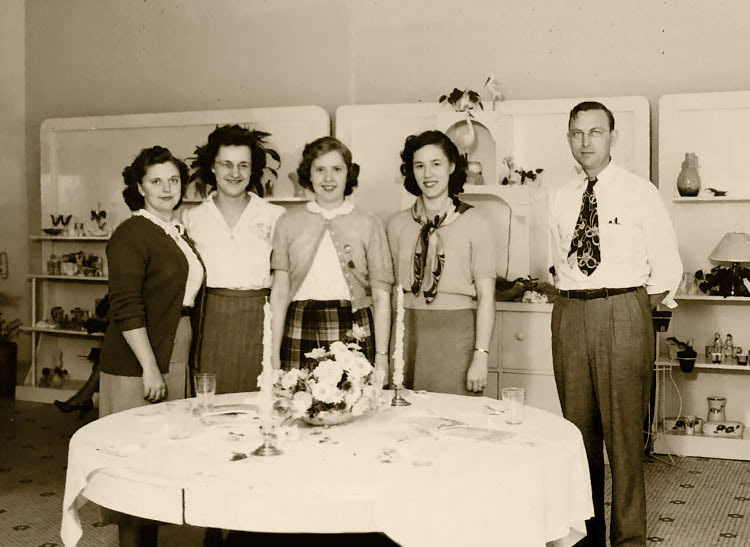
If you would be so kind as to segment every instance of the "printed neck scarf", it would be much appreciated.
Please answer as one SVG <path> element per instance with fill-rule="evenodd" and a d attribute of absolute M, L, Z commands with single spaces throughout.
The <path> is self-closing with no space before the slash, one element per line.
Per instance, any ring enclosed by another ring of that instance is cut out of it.
<path fill-rule="evenodd" d="M 418 197 L 411 208 L 412 219 L 420 225 L 420 230 L 416 242 L 413 258 L 413 265 L 411 291 L 413 295 L 418 296 L 423 285 L 427 286 L 423 292 L 426 303 L 430 304 L 436 298 L 440 277 L 444 268 L 445 256 L 442 239 L 438 230 L 441 227 L 449 225 L 472 206 L 453 198 L 453 203 L 441 214 L 428 219 L 422 198 Z"/>

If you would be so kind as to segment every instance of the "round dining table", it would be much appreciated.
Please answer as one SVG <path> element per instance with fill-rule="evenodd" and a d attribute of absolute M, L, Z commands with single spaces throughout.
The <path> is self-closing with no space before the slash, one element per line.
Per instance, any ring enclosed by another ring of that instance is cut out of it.
<path fill-rule="evenodd" d="M 234 530 L 279 533 L 336 533 L 381 532 L 402 546 L 519 546 L 572 545 L 585 535 L 584 521 L 594 515 L 587 462 L 580 430 L 560 416 L 526 406 L 522 424 L 507 425 L 502 401 L 488 398 L 406 391 L 411 406 L 390 406 L 390 392 L 384 390 L 380 408 L 345 424 L 327 427 L 299 424 L 276 427 L 276 444 L 283 453 L 272 456 L 254 456 L 253 451 L 262 444 L 257 407 L 259 392 L 217 396 L 215 410 L 226 414 L 194 414 L 184 438 L 171 439 L 165 403 L 149 405 L 106 416 L 79 429 L 70 441 L 61 533 L 65 546 L 75 546 L 83 534 L 77 511 L 88 501 L 128 514 L 169 523 Z M 181 403 L 194 406 L 194 399 Z"/>

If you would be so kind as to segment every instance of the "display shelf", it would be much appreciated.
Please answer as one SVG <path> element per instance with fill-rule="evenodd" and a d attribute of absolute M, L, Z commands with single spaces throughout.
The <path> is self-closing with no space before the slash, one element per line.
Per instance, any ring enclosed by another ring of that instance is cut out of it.
<path fill-rule="evenodd" d="M 52 403 L 56 400 L 61 400 L 65 401 L 71 397 L 85 384 L 85 380 L 81 380 L 65 379 L 63 387 L 58 388 L 24 385 L 17 385 L 15 388 L 15 399 L 18 400 L 43 403 Z"/>
<path fill-rule="evenodd" d="M 71 282 L 98 283 L 104 283 L 108 282 L 108 277 L 104 276 L 97 277 L 91 276 L 85 276 L 75 275 L 71 276 L 63 275 L 35 274 L 29 274 L 26 279 L 41 279 Z"/>
<path fill-rule="evenodd" d="M 743 202 L 750 201 L 750 196 L 745 195 L 739 196 L 734 195 L 730 196 L 697 196 L 691 197 L 675 196 L 671 199 L 675 203 L 697 203 L 726 202 Z"/>
<path fill-rule="evenodd" d="M 675 300 L 694 301 L 707 301 L 719 303 L 723 302 L 734 303 L 750 303 L 750 297 L 734 296 L 725 297 L 721 296 L 698 294 L 686 294 L 678 293 L 674 296 Z"/>
<path fill-rule="evenodd" d="M 61 329 L 42 327 L 22 327 L 22 332 L 35 333 L 48 334 L 56 336 L 73 337 L 92 338 L 96 339 L 99 338 L 103 338 L 104 334 L 102 333 L 89 333 L 86 331 L 82 331 L 66 329 Z"/>
<path fill-rule="evenodd" d="M 718 364 L 707 362 L 703 360 L 696 360 L 694 367 L 694 369 L 712 370 L 721 371 L 750 372 L 750 366 L 746 365 L 726 364 Z M 679 361 L 674 361 L 661 359 L 656 362 L 656 366 L 675 367 L 679 367 Z"/>
<path fill-rule="evenodd" d="M 109 236 L 63 236 L 41 235 L 33 235 L 29 237 L 33 241 L 44 241 L 67 242 L 105 242 L 109 240 Z"/>
<path fill-rule="evenodd" d="M 750 460 L 750 439 L 744 435 L 740 438 L 724 438 L 705 435 L 701 434 L 689 435 L 679 431 L 662 432 L 654 439 L 653 448 L 654 453 L 661 454 L 671 454 L 679 456 L 691 456 L 741 460 Z"/>
<path fill-rule="evenodd" d="M 278 204 L 289 203 L 298 203 L 310 201 L 308 197 L 291 197 L 268 197 L 264 198 L 267 202 L 272 203 Z M 204 202 L 206 199 L 199 199 L 183 199 L 181 203 L 191 205 L 196 205 Z"/>

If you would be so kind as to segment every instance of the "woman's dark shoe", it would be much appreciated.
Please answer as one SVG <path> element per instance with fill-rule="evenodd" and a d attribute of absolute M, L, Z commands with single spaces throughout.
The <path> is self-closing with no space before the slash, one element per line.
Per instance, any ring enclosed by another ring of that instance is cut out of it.
<path fill-rule="evenodd" d="M 63 412 L 66 413 L 77 411 L 79 412 L 79 418 L 83 418 L 93 407 L 93 400 L 88 400 L 79 404 L 75 404 L 64 401 L 56 400 L 55 399 L 54 403 L 57 408 Z"/>

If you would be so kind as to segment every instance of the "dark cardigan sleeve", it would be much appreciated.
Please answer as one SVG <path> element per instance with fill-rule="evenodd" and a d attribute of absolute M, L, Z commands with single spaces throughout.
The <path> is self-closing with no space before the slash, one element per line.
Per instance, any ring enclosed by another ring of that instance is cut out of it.
<path fill-rule="evenodd" d="M 117 322 L 120 332 L 146 327 L 146 316 L 143 298 L 143 285 L 148 264 L 148 234 L 144 233 L 144 227 L 133 218 L 121 225 L 113 234 L 107 246 L 106 252 L 108 262 L 109 290 L 111 305 L 110 311 L 112 319 Z"/>

